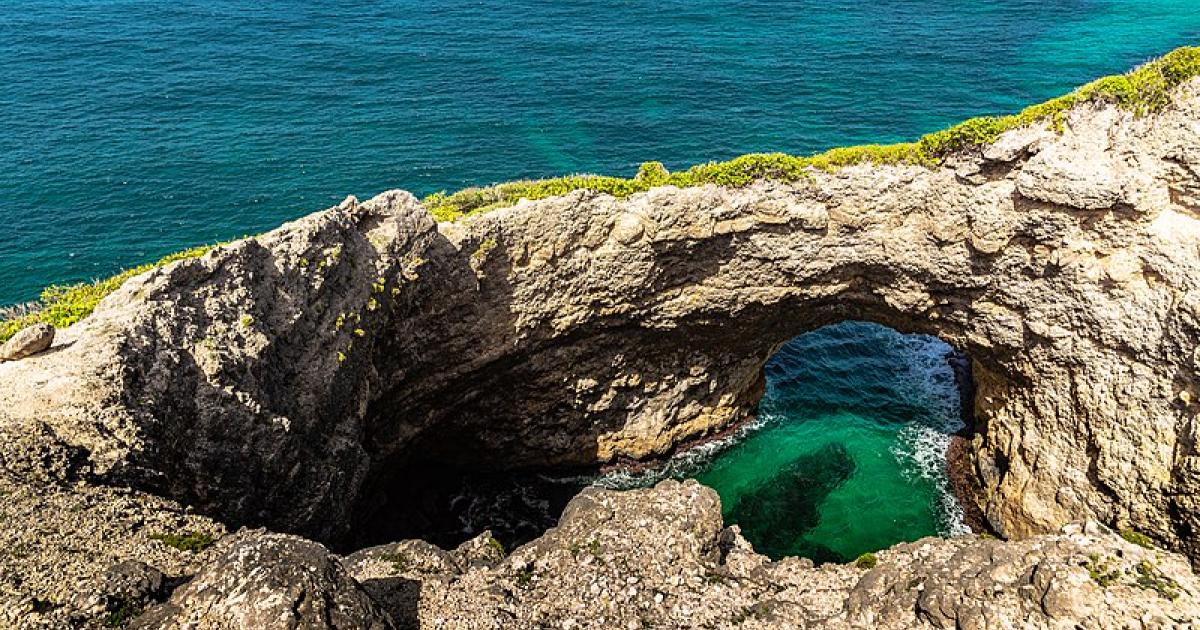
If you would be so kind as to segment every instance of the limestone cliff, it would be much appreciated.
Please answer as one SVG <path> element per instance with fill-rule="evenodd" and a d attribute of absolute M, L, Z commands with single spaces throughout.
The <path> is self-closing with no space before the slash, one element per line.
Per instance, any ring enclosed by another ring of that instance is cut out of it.
<path fill-rule="evenodd" d="M 106 299 L 90 318 L 58 334 L 50 352 L 0 367 L 0 462 L 10 528 L 0 536 L 9 549 L 35 541 L 46 548 L 0 559 L 0 608 L 24 619 L 60 619 L 81 609 L 65 602 L 74 586 L 52 578 L 62 563 L 80 582 L 153 547 L 146 524 L 169 521 L 219 534 L 225 526 L 254 525 L 341 545 L 405 481 L 404 472 L 428 460 L 488 468 L 588 464 L 666 454 L 684 440 L 717 431 L 751 412 L 762 387 L 762 366 L 779 344 L 820 325 L 853 318 L 941 336 L 974 359 L 978 434 L 971 447 L 983 514 L 1001 536 L 1022 540 L 1085 519 L 1146 533 L 1159 544 L 1200 561 L 1200 454 L 1196 453 L 1200 318 L 1200 82 L 1177 87 L 1171 105 L 1146 117 L 1097 103 L 1068 111 L 1061 131 L 1050 122 L 1007 132 L 989 147 L 956 155 L 938 167 L 854 165 L 789 183 L 759 182 L 743 187 L 658 188 L 623 199 L 582 191 L 438 225 L 412 195 L 395 191 L 361 203 L 354 199 L 281 228 L 136 277 Z M 1140 556 L 1096 528 L 1092 538 L 1054 536 L 1010 543 L 957 540 L 883 554 L 885 573 L 830 570 L 828 620 L 853 624 L 886 617 L 883 601 L 913 613 L 901 585 L 950 571 L 960 553 L 983 565 L 1007 554 L 1024 560 L 969 580 L 1021 573 L 1016 602 L 979 604 L 988 619 L 1058 618 L 1045 601 L 1061 575 L 1077 576 L 1091 553 L 1121 558 L 1118 573 L 1136 582 Z M 1174 601 L 1137 588 L 1086 595 L 1095 627 L 1145 614 L 1175 620 L 1196 614 L 1192 576 L 1170 554 L 1161 555 L 1180 591 Z M 895 627 L 951 626 L 965 614 L 944 594 L 914 620 L 896 617 Z M 104 509 L 126 499 L 146 515 L 69 523 L 81 495 Z M 576 592 L 582 607 L 512 614 L 529 625 L 596 614 L 599 601 Z M 695 536 L 705 572 L 728 564 L 715 547 L 720 520 Z M 208 556 L 166 554 L 159 569 L 191 575 Z M 486 617 L 500 610 L 452 588 L 437 595 Z M 762 590 L 737 602 L 752 607 L 791 577 L 761 573 Z M 98 551 L 71 540 L 70 529 L 89 539 L 105 531 Z M 331 568 L 327 580 L 358 589 Z M 32 525 L 39 511 L 53 516 L 48 525 Z M 1031 583 L 1042 599 L 1024 599 Z"/>

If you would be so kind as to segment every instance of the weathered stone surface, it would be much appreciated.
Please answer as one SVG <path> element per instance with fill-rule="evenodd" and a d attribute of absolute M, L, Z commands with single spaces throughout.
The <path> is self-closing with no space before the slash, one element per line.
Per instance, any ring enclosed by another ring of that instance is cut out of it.
<path fill-rule="evenodd" d="M 223 547 L 203 569 L 185 585 L 177 589 L 166 603 L 148 610 L 131 624 L 134 629 L 202 628 L 225 629 L 382 630 L 394 627 L 390 619 L 345 571 L 340 562 L 320 544 L 293 536 L 251 531 L 244 531 L 224 540 Z"/>
<path fill-rule="evenodd" d="M 15 483 L 5 462 L 0 461 L 0 628 L 26 628 L 103 627 L 112 613 L 120 613 L 124 604 L 130 604 L 122 618 L 138 611 L 139 606 L 166 594 L 154 588 L 155 573 L 163 574 L 164 590 L 180 578 L 192 575 L 211 557 L 212 549 L 194 553 L 175 549 L 152 537 L 159 534 L 203 533 L 219 538 L 225 528 L 168 500 L 140 492 L 80 482 L 59 483 L 46 479 L 33 483 Z M 115 567 L 130 567 L 135 562 L 138 572 L 114 571 Z"/>
<path fill-rule="evenodd" d="M 16 361 L 46 350 L 52 345 L 55 335 L 55 328 L 47 324 L 38 323 L 28 327 L 18 332 L 0 347 L 0 362 L 7 361 Z"/>
<path fill-rule="evenodd" d="M 147 607 L 161 601 L 169 592 L 168 580 L 159 570 L 143 562 L 132 560 L 124 560 L 107 569 L 100 577 L 73 595 L 70 607 L 76 620 L 101 618 L 113 626 L 132 620 Z"/>
<path fill-rule="evenodd" d="M 794 558 L 775 563 L 756 553 L 734 528 L 722 529 L 720 505 L 715 492 L 694 482 L 667 481 L 652 489 L 623 492 L 589 489 L 573 500 L 556 529 L 517 550 L 495 567 L 452 568 L 448 563 L 422 561 L 431 554 L 420 547 L 408 547 L 389 568 L 394 581 L 381 582 L 377 568 L 358 560 L 356 577 L 378 583 L 378 597 L 391 588 L 408 593 L 407 622 L 417 628 L 829 628 L 927 629 L 932 628 L 1182 628 L 1200 618 L 1200 582 L 1181 556 L 1138 547 L 1096 527 L 1011 542 L 964 537 L 948 540 L 926 539 L 879 552 L 877 568 L 866 570 L 850 565 L 813 566 L 811 562 Z"/>

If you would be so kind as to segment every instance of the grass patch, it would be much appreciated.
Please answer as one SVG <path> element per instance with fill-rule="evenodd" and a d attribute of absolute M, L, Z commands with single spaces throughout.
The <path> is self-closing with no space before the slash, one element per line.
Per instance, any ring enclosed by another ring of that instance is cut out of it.
<path fill-rule="evenodd" d="M 215 542 L 215 538 L 209 534 L 197 532 L 188 532 L 181 534 L 154 534 L 150 535 L 151 539 L 156 540 L 176 549 L 182 551 L 197 553 L 209 547 Z"/>
<path fill-rule="evenodd" d="M 856 568 L 868 570 L 875 568 L 878 564 L 878 559 L 876 554 L 869 552 L 861 554 L 854 562 Z"/>
<path fill-rule="evenodd" d="M 1135 568 L 1137 575 L 1135 583 L 1139 588 L 1154 591 L 1166 599 L 1173 601 L 1178 598 L 1180 594 L 1179 585 L 1176 581 L 1162 574 L 1154 564 L 1147 560 L 1142 560 Z"/>
<path fill-rule="evenodd" d="M 1131 529 L 1125 529 L 1120 532 L 1121 537 L 1127 541 L 1136 545 L 1149 549 L 1154 549 L 1154 542 L 1150 537 Z"/>
<path fill-rule="evenodd" d="M 1087 570 L 1091 579 L 1099 585 L 1104 588 L 1116 583 L 1121 577 L 1121 573 L 1118 569 L 1111 567 L 1107 558 L 1102 558 L 1097 554 L 1090 554 L 1087 561 L 1083 565 Z"/>
<path fill-rule="evenodd" d="M 53 285 L 43 290 L 39 300 L 26 314 L 0 322 L 0 343 L 6 341 L 22 329 L 37 323 L 46 323 L 58 328 L 66 328 L 91 314 L 102 299 L 117 289 L 129 278 L 176 261 L 198 257 L 211 250 L 213 246 L 201 246 L 169 255 L 155 262 L 134 267 L 109 278 L 93 282 L 70 285 Z"/>
<path fill-rule="evenodd" d="M 411 562 L 408 556 L 400 551 L 396 553 L 387 553 L 379 555 L 379 559 L 392 564 L 393 571 L 396 573 L 402 573 L 408 570 L 411 566 Z"/>
<path fill-rule="evenodd" d="M 578 190 L 587 190 L 623 197 L 661 185 L 687 187 L 711 184 L 726 186 L 743 186 L 760 179 L 798 181 L 813 169 L 828 171 L 857 163 L 935 165 L 949 155 L 992 143 L 1005 131 L 1048 120 L 1056 128 L 1061 129 L 1067 112 L 1077 105 L 1094 102 L 1111 103 L 1140 115 L 1159 110 L 1169 104 L 1171 89 L 1200 74 L 1200 48 L 1184 46 L 1127 73 L 1102 78 L 1087 84 L 1066 95 L 1029 107 L 1014 115 L 978 117 L 925 136 L 914 142 L 889 145 L 866 145 L 834 149 L 815 155 L 804 157 L 778 153 L 744 155 L 729 161 L 703 164 L 672 174 L 659 162 L 645 162 L 633 178 L 625 178 L 585 174 L 540 180 L 525 180 L 465 189 L 451 194 L 437 193 L 424 198 L 424 204 L 439 221 L 451 221 L 467 215 L 512 205 L 521 199 L 533 200 L 559 196 Z"/>

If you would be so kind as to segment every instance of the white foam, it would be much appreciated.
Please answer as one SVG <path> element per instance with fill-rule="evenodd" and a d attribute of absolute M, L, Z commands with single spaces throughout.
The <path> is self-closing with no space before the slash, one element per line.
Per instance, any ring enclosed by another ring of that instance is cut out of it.
<path fill-rule="evenodd" d="M 604 474 L 590 480 L 593 485 L 614 489 L 627 489 L 651 486 L 665 479 L 694 477 L 702 472 L 719 454 L 768 424 L 773 419 L 769 414 L 761 412 L 757 417 L 741 425 L 727 435 L 675 454 L 661 465 L 637 471 L 619 470 Z"/>
<path fill-rule="evenodd" d="M 947 467 L 947 454 L 953 434 L 965 427 L 960 414 L 960 396 L 954 371 L 946 359 L 952 348 L 938 338 L 924 335 L 895 335 L 894 339 L 903 346 L 907 362 L 899 368 L 910 385 L 902 391 L 915 407 L 931 410 L 930 416 L 911 422 L 902 428 L 892 452 L 906 475 L 919 477 L 933 484 L 936 491 L 935 501 L 940 533 L 946 536 L 966 534 L 971 532 L 965 521 L 965 513 L 951 489 Z"/>

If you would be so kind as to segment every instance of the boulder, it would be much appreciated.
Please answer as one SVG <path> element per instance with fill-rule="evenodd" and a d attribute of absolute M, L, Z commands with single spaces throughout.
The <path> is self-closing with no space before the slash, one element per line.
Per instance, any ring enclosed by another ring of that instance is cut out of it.
<path fill-rule="evenodd" d="M 394 627 L 390 618 L 346 571 L 339 560 L 318 543 L 294 536 L 257 531 L 242 531 L 222 542 L 223 549 L 189 582 L 175 591 L 166 603 L 150 609 L 134 621 L 131 627 L 148 630 L 203 627 L 211 629 L 298 630 L 386 630 Z"/>
<path fill-rule="evenodd" d="M 51 346 L 55 336 L 55 328 L 49 324 L 38 323 L 21 330 L 0 347 L 0 362 L 7 361 L 16 361 L 44 351 Z"/>

